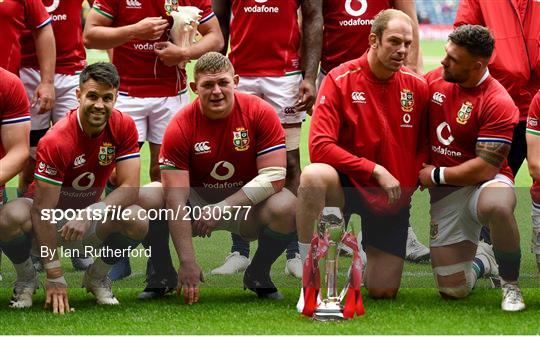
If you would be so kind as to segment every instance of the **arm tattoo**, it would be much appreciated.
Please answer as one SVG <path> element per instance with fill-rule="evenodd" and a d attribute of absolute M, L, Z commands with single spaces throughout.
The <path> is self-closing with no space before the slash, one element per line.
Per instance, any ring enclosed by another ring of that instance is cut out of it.
<path fill-rule="evenodd" d="M 490 164 L 497 167 L 501 167 L 502 164 L 507 157 L 510 151 L 511 145 L 505 143 L 493 142 L 476 142 L 476 155 L 484 160 Z"/>

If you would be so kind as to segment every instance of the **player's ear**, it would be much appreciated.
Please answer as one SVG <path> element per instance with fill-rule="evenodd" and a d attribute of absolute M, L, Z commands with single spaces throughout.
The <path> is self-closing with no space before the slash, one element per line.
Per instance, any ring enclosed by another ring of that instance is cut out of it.
<path fill-rule="evenodd" d="M 80 103 L 81 91 L 79 87 L 77 87 L 76 90 L 76 97 L 79 103 Z"/>
<path fill-rule="evenodd" d="M 233 77 L 233 80 L 235 88 L 238 86 L 240 78 L 238 74 L 237 76 L 236 73 Z"/>
<path fill-rule="evenodd" d="M 370 47 L 373 48 L 377 48 L 378 44 L 377 42 L 377 38 L 376 34 L 372 33 L 371 32 L 368 38 Z"/>
<path fill-rule="evenodd" d="M 192 92 L 197 93 L 197 87 L 196 82 L 190 82 L 189 84 L 192 91 Z"/>

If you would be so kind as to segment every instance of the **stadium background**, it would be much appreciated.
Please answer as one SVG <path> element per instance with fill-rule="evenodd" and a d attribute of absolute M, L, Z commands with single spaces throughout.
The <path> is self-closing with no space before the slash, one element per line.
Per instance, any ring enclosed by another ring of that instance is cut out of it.
<path fill-rule="evenodd" d="M 94 298 L 80 289 L 82 273 L 74 272 L 67 258 L 62 261 L 70 288 L 70 304 L 77 310 L 64 317 L 57 317 L 43 311 L 41 306 L 44 302 L 43 290 L 39 289 L 34 298 L 34 306 L 31 310 L 17 311 L 8 308 L 7 303 L 11 294 L 14 275 L 12 267 L 4 260 L 1 269 L 3 279 L 0 283 L 0 334 L 319 334 L 540 334 L 539 318 L 540 312 L 540 283 L 530 246 L 531 229 L 529 188 L 531 181 L 525 162 L 516 178 L 518 201 L 516 216 L 520 229 L 522 248 L 521 284 L 528 309 L 520 314 L 505 313 L 500 310 L 500 289 L 490 289 L 488 281 L 482 279 L 470 297 L 461 301 L 444 301 L 435 290 L 430 265 L 406 263 L 400 292 L 396 300 L 376 301 L 364 297 L 366 315 L 344 323 L 319 324 L 299 315 L 295 309 L 300 284 L 299 280 L 283 275 L 285 261 L 283 255 L 272 268 L 272 276 L 277 286 L 285 294 L 285 300 L 278 302 L 259 301 L 251 292 L 242 290 L 242 275 L 222 276 L 210 275 L 209 271 L 221 263 L 229 248 L 229 233 L 216 231 L 210 239 L 194 239 L 198 260 L 205 274 L 206 281 L 202 286 L 200 303 L 190 306 L 183 304 L 175 295 L 151 302 L 137 300 L 136 295 L 143 289 L 145 260 L 138 258 L 131 258 L 133 273 L 129 278 L 113 283 L 113 291 L 121 303 L 118 307 L 95 306 Z M 451 30 L 458 0 L 416 0 L 417 11 L 420 24 L 421 44 L 425 72 L 437 67 L 444 54 L 445 38 Z M 417 191 L 413 198 L 412 222 L 419 239 L 425 244 L 429 240 L 429 207 L 427 192 Z M 302 167 L 309 163 L 307 152 L 308 119 L 302 128 L 301 157 Z M 149 158 L 147 146 L 142 149 L 142 184 L 147 183 Z M 87 62 L 106 61 L 108 56 L 102 51 L 88 50 Z M 12 180 L 8 185 L 8 196 L 14 198 L 16 182 Z M 349 261 L 343 257 L 340 270 L 344 275 Z M 358 229 L 359 218 L 352 218 L 353 228 Z M 188 75 L 192 76 L 193 62 L 188 65 Z M 252 243 L 253 252 L 257 243 Z"/>

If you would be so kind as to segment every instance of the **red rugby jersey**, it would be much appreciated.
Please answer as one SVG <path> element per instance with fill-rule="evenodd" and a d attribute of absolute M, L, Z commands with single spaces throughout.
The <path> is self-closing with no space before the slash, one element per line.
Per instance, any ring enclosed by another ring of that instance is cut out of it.
<path fill-rule="evenodd" d="M 236 191 L 258 175 L 256 161 L 258 156 L 280 149 L 285 149 L 285 133 L 274 110 L 268 103 L 258 97 L 238 92 L 234 92 L 235 102 L 231 114 L 224 119 L 212 120 L 203 115 L 198 98 L 194 101 L 177 113 L 167 128 L 163 140 L 160 157 L 160 165 L 162 169 L 168 169 L 189 170 L 190 186 L 200 188 L 200 195 L 207 201 L 212 203 L 220 201 Z"/>
<path fill-rule="evenodd" d="M 410 205 L 410 198 L 417 186 L 419 169 L 426 156 L 424 144 L 426 136 L 425 114 L 428 102 L 428 89 L 426 81 L 404 66 L 385 81 L 378 80 L 370 69 L 366 53 L 360 58 L 347 62 L 332 70 L 324 80 L 320 89 L 312 118 L 309 139 L 309 147 L 311 162 L 326 163 L 347 176 L 359 190 L 367 207 L 378 213 L 396 212 Z M 387 203 L 387 196 L 372 176 L 375 164 L 383 165 L 400 183 L 402 188 L 402 198 L 391 207 Z"/>
<path fill-rule="evenodd" d="M 258 0 L 233 0 L 232 5 L 232 20 L 230 26 L 230 43 L 231 49 L 229 57 L 235 68 L 235 72 L 241 76 L 282 76 L 288 73 L 301 70 L 298 51 L 300 47 L 300 33 L 297 13 L 299 5 L 298 1 L 292 0 L 285 1 L 279 0 L 262 1 Z"/>
<path fill-rule="evenodd" d="M 529 110 L 526 129 L 526 132 L 531 135 L 540 136 L 540 90 L 534 97 Z M 533 201 L 540 206 L 540 182 L 534 180 L 531 190 L 531 196 Z"/>

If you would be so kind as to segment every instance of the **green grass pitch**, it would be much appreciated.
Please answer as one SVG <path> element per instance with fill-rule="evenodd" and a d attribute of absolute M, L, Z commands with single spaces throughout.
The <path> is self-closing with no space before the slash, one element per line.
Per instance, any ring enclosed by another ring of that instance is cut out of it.
<path fill-rule="evenodd" d="M 405 264 L 401 288 L 397 300 L 377 301 L 364 297 L 366 315 L 343 323 L 317 323 L 299 315 L 295 309 L 300 282 L 283 274 L 285 260 L 283 255 L 272 268 L 272 276 L 286 298 L 279 302 L 258 301 L 251 292 L 242 290 L 242 275 L 216 276 L 210 275 L 210 270 L 221 264 L 230 246 L 229 233 L 215 232 L 210 239 L 195 239 L 198 260 L 205 273 L 206 282 L 202 285 L 200 303 L 190 306 L 184 304 L 174 295 L 160 300 L 148 302 L 137 301 L 136 296 L 143 287 L 145 260 L 132 258 L 133 275 L 127 279 L 114 283 L 114 292 L 122 304 L 117 307 L 103 307 L 95 305 L 93 297 L 80 288 L 82 274 L 73 270 L 68 260 L 64 259 L 63 263 L 70 286 L 70 302 L 76 311 L 60 318 L 43 311 L 43 289 L 38 290 L 31 310 L 14 311 L 7 307 L 14 275 L 12 268 L 4 257 L 2 268 L 4 280 L 0 282 L 0 334 L 264 334 L 315 334 L 319 335 L 368 334 L 540 334 L 540 282 L 530 249 L 531 224 L 529 187 L 531 182 L 525 164 L 517 178 L 518 194 L 517 219 L 520 226 L 522 253 L 521 283 L 528 310 L 517 314 L 505 313 L 500 310 L 500 290 L 489 288 L 487 281 L 481 280 L 469 298 L 459 301 L 447 301 L 440 298 L 435 288 L 429 264 Z M 429 224 L 427 192 L 417 192 L 413 199 L 412 223 L 419 238 L 424 243 L 428 242 Z M 442 41 L 423 41 L 421 46 L 426 71 L 438 66 L 444 52 Z M 302 166 L 307 165 L 307 140 L 308 122 L 304 124 L 302 135 Z M 148 153 L 146 146 L 143 150 L 143 182 L 147 182 Z M 90 50 L 89 62 L 106 59 L 106 54 Z M 254 242 L 251 246 L 252 253 L 257 248 Z M 13 180 L 8 186 L 16 186 Z"/>

